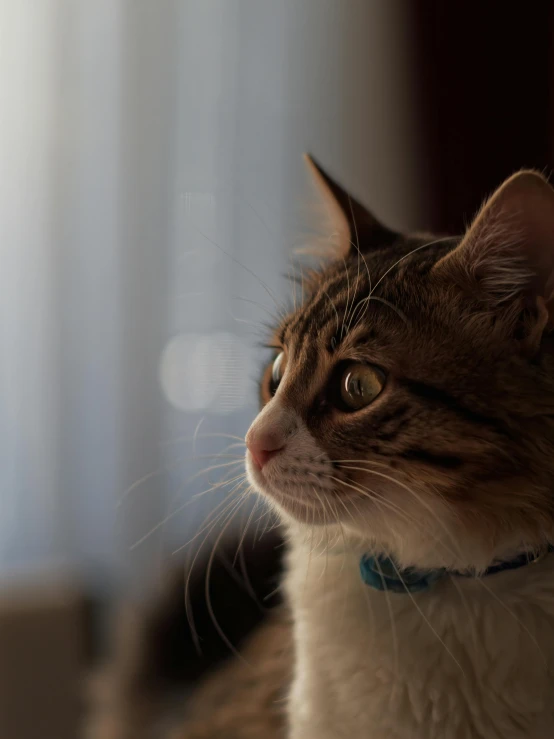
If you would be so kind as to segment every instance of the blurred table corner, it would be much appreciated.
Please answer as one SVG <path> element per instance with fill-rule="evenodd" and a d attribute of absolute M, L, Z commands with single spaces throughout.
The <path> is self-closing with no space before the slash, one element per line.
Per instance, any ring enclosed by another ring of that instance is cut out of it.
<path fill-rule="evenodd" d="M 81 735 L 83 704 L 83 678 L 85 665 L 87 608 L 84 592 L 69 578 L 41 576 L 0 580 L 0 736 L 5 739 L 75 739 Z"/>

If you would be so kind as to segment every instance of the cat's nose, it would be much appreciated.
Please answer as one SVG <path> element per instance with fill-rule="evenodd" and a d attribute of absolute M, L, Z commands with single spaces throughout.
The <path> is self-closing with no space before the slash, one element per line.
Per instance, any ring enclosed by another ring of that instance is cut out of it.
<path fill-rule="evenodd" d="M 246 438 L 246 443 L 247 447 L 250 452 L 255 463 L 260 469 L 264 467 L 268 461 L 284 449 L 285 442 L 281 434 L 267 431 L 261 431 L 263 432 L 251 434 L 249 431 Z"/>

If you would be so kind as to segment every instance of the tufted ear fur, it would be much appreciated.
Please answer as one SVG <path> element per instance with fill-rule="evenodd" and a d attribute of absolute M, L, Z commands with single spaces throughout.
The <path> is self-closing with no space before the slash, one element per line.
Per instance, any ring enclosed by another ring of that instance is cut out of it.
<path fill-rule="evenodd" d="M 388 245 L 398 238 L 397 234 L 380 224 L 370 212 L 354 198 L 347 193 L 339 184 L 328 175 L 310 155 L 305 154 L 304 158 L 313 181 L 324 202 L 326 212 L 331 222 L 332 233 L 334 244 L 338 256 L 345 256 L 358 246 L 362 252 Z"/>
<path fill-rule="evenodd" d="M 524 338 L 527 343 L 536 347 L 546 326 L 554 317 L 554 190 L 543 176 L 533 171 L 522 171 L 509 178 L 484 205 L 457 248 L 438 262 L 434 269 L 437 274 L 456 282 L 483 303 L 484 307 L 506 321 L 514 331 L 518 327 L 521 333 L 523 319 Z"/>

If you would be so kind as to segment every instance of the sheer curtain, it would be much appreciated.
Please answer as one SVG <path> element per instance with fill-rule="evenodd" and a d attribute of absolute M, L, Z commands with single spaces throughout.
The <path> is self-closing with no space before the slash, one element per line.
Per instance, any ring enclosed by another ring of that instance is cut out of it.
<path fill-rule="evenodd" d="M 204 496 L 197 505 L 183 505 L 218 479 L 219 471 L 198 474 L 211 462 L 203 456 L 234 441 L 214 434 L 243 435 L 256 408 L 255 380 L 263 354 L 256 344 L 259 326 L 292 291 L 284 278 L 291 250 L 305 239 L 302 205 L 311 199 L 299 154 L 309 149 L 386 221 L 397 226 L 415 226 L 425 204 L 419 175 L 405 5 L 384 0 L 95 0 L 0 0 L 0 286 L 2 346 L 0 401 L 0 573 L 68 570 L 101 591 L 125 579 L 139 589 L 156 577 L 161 557 L 179 547 L 224 492 Z"/>

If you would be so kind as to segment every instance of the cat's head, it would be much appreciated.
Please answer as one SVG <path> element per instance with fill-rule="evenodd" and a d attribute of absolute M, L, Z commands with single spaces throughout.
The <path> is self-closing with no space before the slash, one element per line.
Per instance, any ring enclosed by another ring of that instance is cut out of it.
<path fill-rule="evenodd" d="M 386 229 L 312 162 L 311 169 L 327 201 L 337 236 L 337 256 L 305 281 L 304 303 L 279 324 L 273 337 L 276 355 L 261 380 L 262 409 L 247 434 L 247 470 L 252 485 L 275 503 L 285 518 L 307 530 L 326 525 L 360 547 L 380 549 L 395 555 L 403 566 L 487 567 L 494 557 L 522 548 L 542 547 L 554 533 L 554 333 L 552 329 L 554 286 L 554 191 L 541 175 L 527 171 L 515 175 L 499 188 L 461 238 L 405 237 Z"/>

